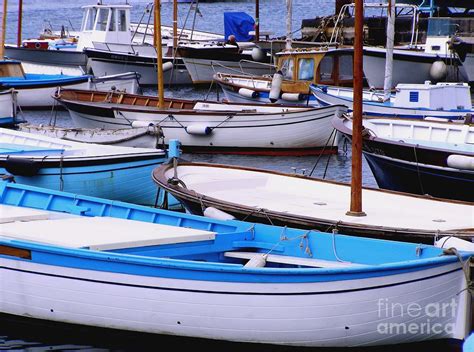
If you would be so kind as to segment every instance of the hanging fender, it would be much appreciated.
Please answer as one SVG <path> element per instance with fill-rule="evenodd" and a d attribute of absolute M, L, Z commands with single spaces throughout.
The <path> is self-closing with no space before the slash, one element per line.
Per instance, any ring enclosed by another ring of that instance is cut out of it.
<path fill-rule="evenodd" d="M 257 98 L 259 95 L 259 93 L 253 90 L 246 88 L 240 88 L 238 92 L 239 94 L 239 95 L 250 98 Z"/>
<path fill-rule="evenodd" d="M 212 128 L 207 126 L 201 125 L 190 125 L 186 127 L 185 128 L 185 129 L 188 134 L 201 135 L 208 135 L 212 133 Z"/>
<path fill-rule="evenodd" d="M 283 75 L 281 71 L 279 71 L 274 74 L 272 79 L 270 92 L 269 95 L 269 100 L 273 103 L 275 103 L 280 97 Z"/>
<path fill-rule="evenodd" d="M 8 156 L 5 162 L 5 167 L 6 171 L 13 175 L 18 176 L 22 176 L 31 177 L 37 175 L 41 167 L 40 162 L 29 159 L 16 157 L 12 157 Z"/>

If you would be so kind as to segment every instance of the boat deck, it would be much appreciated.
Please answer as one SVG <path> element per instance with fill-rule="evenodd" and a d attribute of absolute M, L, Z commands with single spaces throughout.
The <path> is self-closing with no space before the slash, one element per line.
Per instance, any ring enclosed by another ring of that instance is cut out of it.
<path fill-rule="evenodd" d="M 2 205 L 0 205 L 0 223 L 2 224 L 0 234 L 3 236 L 18 240 L 24 240 L 53 245 L 57 245 L 66 247 L 99 250 L 111 250 L 147 246 L 211 240 L 215 238 L 215 232 L 172 226 L 108 217 L 83 217 L 66 214 L 60 218 L 57 213 L 39 210 Z"/>

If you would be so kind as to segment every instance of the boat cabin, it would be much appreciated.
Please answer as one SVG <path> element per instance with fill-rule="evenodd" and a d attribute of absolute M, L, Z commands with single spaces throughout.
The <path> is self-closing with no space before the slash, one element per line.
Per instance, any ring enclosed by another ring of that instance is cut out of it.
<path fill-rule="evenodd" d="M 472 109 L 472 105 L 470 93 L 470 86 L 466 83 L 443 83 L 432 84 L 428 81 L 423 84 L 399 84 L 395 87 L 397 91 L 394 102 L 394 107 L 415 108 L 421 108 L 433 110 L 464 110 L 468 111 Z"/>
<path fill-rule="evenodd" d="M 299 82 L 305 82 L 317 84 L 344 86 L 352 86 L 353 80 L 353 49 L 338 49 L 312 48 L 310 49 L 296 49 L 289 51 L 284 51 L 276 54 L 277 67 L 283 74 L 284 80 Z"/>
<path fill-rule="evenodd" d="M 83 6 L 84 11 L 81 29 L 81 33 L 78 41 L 77 50 L 81 50 L 87 47 L 93 47 L 93 42 L 111 43 L 120 44 L 130 44 L 131 40 L 130 21 L 130 10 L 132 6 L 124 4 L 120 5 L 91 5 Z"/>

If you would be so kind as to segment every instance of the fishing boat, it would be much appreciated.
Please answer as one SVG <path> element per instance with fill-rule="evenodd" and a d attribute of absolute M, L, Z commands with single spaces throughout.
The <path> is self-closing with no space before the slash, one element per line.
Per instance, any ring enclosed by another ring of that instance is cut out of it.
<path fill-rule="evenodd" d="M 379 187 L 392 190 L 474 202 L 474 126 L 470 120 L 464 124 L 431 120 L 421 120 L 382 118 L 364 118 L 363 124 L 364 128 L 363 153 L 370 167 Z M 334 126 L 341 134 L 350 139 L 352 135 L 352 121 L 349 115 L 334 119 Z"/>
<path fill-rule="evenodd" d="M 0 182 L 0 261 L 2 277 L 0 311 L 5 315 L 110 329 L 248 343 L 310 347 L 339 347 L 385 345 L 440 339 L 464 339 L 470 332 L 470 298 L 467 282 L 467 262 L 473 253 L 439 248 L 433 246 L 349 236 L 237 221 L 223 221 L 17 184 Z"/>
<path fill-rule="evenodd" d="M 343 234 L 370 236 L 387 239 L 393 238 L 408 241 L 432 243 L 434 238 L 443 234 L 454 236 L 471 241 L 474 235 L 473 203 L 453 201 L 365 187 L 362 191 L 365 217 L 355 217 L 347 214 L 351 190 L 350 184 L 320 179 L 294 174 L 277 172 L 261 169 L 236 166 L 181 161 L 176 164 L 162 164 L 153 171 L 153 178 L 157 185 L 181 201 L 188 211 L 195 214 L 262 222 L 300 228 L 315 229 L 322 231 L 335 231 Z"/>
<path fill-rule="evenodd" d="M 452 120 L 463 120 L 468 114 L 474 114 L 474 110 L 472 107 L 470 87 L 467 83 L 439 83 L 433 84 L 429 81 L 422 84 L 398 84 L 396 87 L 396 92 L 389 95 L 387 100 L 383 91 L 367 90 L 363 91 L 363 110 L 365 115 L 370 116 L 399 117 L 397 118 L 416 118 L 420 119 L 429 118 L 436 118 Z M 353 90 L 348 88 L 320 85 L 312 85 L 310 89 L 320 105 L 325 106 L 333 104 L 341 104 L 347 106 L 350 112 L 353 106 Z"/>
<path fill-rule="evenodd" d="M 183 151 L 189 152 L 206 153 L 277 155 L 317 155 L 322 152 L 335 153 L 337 149 L 337 141 L 327 143 L 333 131 L 331 120 L 334 116 L 342 114 L 347 110 L 344 106 L 335 105 L 326 107 L 300 107 L 279 105 L 245 104 L 238 104 L 196 100 L 164 99 L 162 108 L 159 107 L 159 98 L 153 96 L 61 89 L 54 98 L 68 110 L 76 127 L 113 129 L 130 128 L 134 122 L 152 123 L 163 130 L 165 145 L 172 139 L 178 139 L 182 144 Z"/>
<path fill-rule="evenodd" d="M 162 143 L 163 134 L 160 128 L 151 124 L 139 126 L 133 124 L 132 128 L 110 130 L 106 129 L 67 128 L 50 125 L 35 125 L 27 123 L 21 123 L 16 125 L 16 129 L 20 131 L 35 134 L 76 142 L 109 145 L 129 147 L 150 148 L 158 148 Z"/>
<path fill-rule="evenodd" d="M 134 72 L 129 72 L 116 75 L 97 77 L 90 75 L 68 76 L 70 75 L 53 75 L 29 73 L 25 73 L 19 61 L 4 60 L 0 62 L 0 89 L 9 89 L 14 88 L 17 92 L 17 104 L 22 108 L 42 108 L 54 106 L 55 101 L 53 96 L 58 87 L 63 87 L 78 88 L 105 91 L 105 92 L 115 90 L 125 91 L 136 94 L 139 88 L 138 79 L 139 76 Z"/>
<path fill-rule="evenodd" d="M 11 175 L 17 183 L 43 187 L 55 190 L 63 190 L 85 195 L 107 197 L 111 199 L 146 205 L 155 205 L 158 201 L 158 191 L 156 186 L 150 178 L 150 174 L 155 167 L 167 160 L 166 150 L 124 147 L 75 142 L 2 128 L 0 132 L 0 173 L 6 176 Z"/>
<path fill-rule="evenodd" d="M 279 52 L 275 55 L 277 72 L 273 75 L 260 76 L 218 72 L 214 76 L 215 82 L 219 85 L 228 101 L 242 103 L 260 103 L 267 104 L 272 102 L 283 104 L 319 106 L 319 104 L 309 89 L 311 83 L 327 85 L 346 86 L 351 86 L 353 78 L 352 71 L 353 50 L 344 48 L 328 48 L 324 46 L 308 48 L 296 48 Z"/>
<path fill-rule="evenodd" d="M 17 115 L 16 91 L 13 88 L 8 90 L 0 91 L 0 127 L 6 127 L 15 125 L 17 121 L 16 115 Z"/>

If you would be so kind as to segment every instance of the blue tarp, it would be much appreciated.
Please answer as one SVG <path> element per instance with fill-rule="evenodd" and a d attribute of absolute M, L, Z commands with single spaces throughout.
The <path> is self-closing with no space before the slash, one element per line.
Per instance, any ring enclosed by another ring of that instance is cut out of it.
<path fill-rule="evenodd" d="M 245 42 L 254 40 L 254 36 L 248 34 L 250 33 L 248 32 L 256 30 L 254 29 L 255 21 L 251 16 L 244 12 L 224 12 L 225 39 L 228 39 L 229 35 L 233 34 L 236 38 L 237 41 Z"/>

